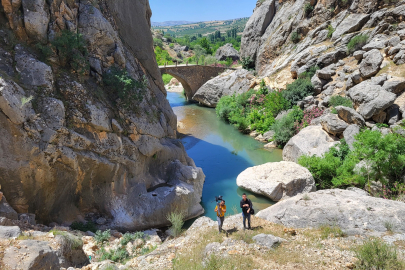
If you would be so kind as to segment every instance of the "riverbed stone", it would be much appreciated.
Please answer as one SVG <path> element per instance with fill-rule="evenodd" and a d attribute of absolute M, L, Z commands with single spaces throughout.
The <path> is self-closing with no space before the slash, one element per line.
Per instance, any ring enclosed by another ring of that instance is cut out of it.
<path fill-rule="evenodd" d="M 349 234 L 365 234 L 374 232 L 381 233 L 387 232 L 386 223 L 389 222 L 393 224 L 395 231 L 405 233 L 405 203 L 401 202 L 368 196 L 354 191 L 337 189 L 330 189 L 328 190 L 322 190 L 308 194 L 304 197 L 302 194 L 282 201 L 276 204 L 258 212 L 256 216 L 288 227 L 305 228 L 315 228 L 326 225 L 334 226 L 338 226 L 345 232 Z"/>
<path fill-rule="evenodd" d="M 316 190 L 315 182 L 309 170 L 293 162 L 282 161 L 280 162 L 272 162 L 261 165 L 248 168 L 238 175 L 236 182 L 238 186 L 253 192 L 267 197 L 274 201 L 277 201 L 294 196 L 298 194 L 312 192 Z"/>
<path fill-rule="evenodd" d="M 330 148 L 339 144 L 339 139 L 336 137 L 331 135 L 321 128 L 323 127 L 316 125 L 318 126 L 309 126 L 303 129 L 296 135 L 291 138 L 285 146 L 283 150 L 283 161 L 291 161 L 298 162 L 298 158 L 303 155 L 307 155 L 312 156 L 312 155 L 321 156 L 325 153 L 329 151 Z"/>

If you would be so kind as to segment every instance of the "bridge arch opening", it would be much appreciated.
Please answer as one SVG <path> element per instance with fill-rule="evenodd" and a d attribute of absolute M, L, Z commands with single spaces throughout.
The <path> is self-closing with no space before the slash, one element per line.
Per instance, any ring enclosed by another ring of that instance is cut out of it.
<path fill-rule="evenodd" d="M 172 76 L 178 80 L 182 85 L 184 89 L 185 94 L 187 101 L 192 101 L 193 92 L 192 89 L 185 79 L 180 76 L 177 74 L 173 72 L 165 71 L 166 72 L 162 72 L 162 76 L 164 74 L 168 74 Z"/>

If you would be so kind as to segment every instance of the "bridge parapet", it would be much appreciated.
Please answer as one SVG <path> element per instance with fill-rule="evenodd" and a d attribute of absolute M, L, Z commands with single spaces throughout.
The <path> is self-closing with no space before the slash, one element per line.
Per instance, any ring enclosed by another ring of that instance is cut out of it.
<path fill-rule="evenodd" d="M 172 65 L 170 66 L 159 66 L 162 75 L 164 74 L 168 74 L 176 78 L 183 85 L 185 92 L 187 100 L 191 101 L 192 98 L 199 88 L 209 80 L 217 76 L 221 73 L 228 69 L 233 69 L 229 68 L 214 66 L 192 65 Z"/>

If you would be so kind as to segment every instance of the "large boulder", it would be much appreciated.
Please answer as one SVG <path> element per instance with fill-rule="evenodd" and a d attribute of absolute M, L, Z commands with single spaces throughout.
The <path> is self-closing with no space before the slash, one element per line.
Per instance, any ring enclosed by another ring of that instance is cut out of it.
<path fill-rule="evenodd" d="M 344 131 L 348 126 L 348 124 L 344 121 L 339 118 L 336 114 L 329 113 L 321 117 L 321 118 L 320 122 L 324 130 L 333 135 L 336 136 L 344 132 Z"/>
<path fill-rule="evenodd" d="M 218 61 L 224 61 L 230 58 L 234 61 L 236 61 L 240 59 L 239 54 L 237 50 L 232 47 L 234 46 L 230 43 L 228 43 L 223 46 L 219 48 L 218 49 L 215 56 Z"/>
<path fill-rule="evenodd" d="M 405 118 L 405 92 L 403 93 L 395 99 L 394 104 L 398 106 L 399 110 L 402 114 L 402 118 Z"/>
<path fill-rule="evenodd" d="M 337 110 L 338 114 L 338 116 L 346 122 L 350 124 L 356 124 L 360 126 L 364 126 L 365 125 L 365 121 L 363 117 L 353 109 L 349 107 L 342 106 L 338 106 L 334 108 Z"/>
<path fill-rule="evenodd" d="M 197 101 L 206 106 L 211 107 L 216 107 L 219 100 L 222 96 L 237 94 L 241 94 L 247 92 L 250 87 L 250 80 L 253 79 L 253 75 L 249 71 L 242 69 L 237 70 L 229 70 L 212 79 L 208 81 L 200 88 L 198 90 L 193 97 L 193 100 Z"/>
<path fill-rule="evenodd" d="M 248 21 L 243 32 L 241 40 L 241 49 L 240 54 L 241 58 L 249 58 L 255 61 L 257 53 L 260 46 L 261 38 L 272 21 L 274 16 L 276 12 L 275 0 L 265 0 L 260 6 L 255 9 L 253 14 Z"/>
<path fill-rule="evenodd" d="M 238 175 L 236 182 L 238 186 L 253 192 L 267 197 L 274 201 L 277 201 L 294 196 L 298 194 L 312 192 L 316 190 L 315 182 L 310 172 L 305 168 L 293 162 L 282 161 L 280 162 L 272 162 L 261 165 L 248 168 Z"/>
<path fill-rule="evenodd" d="M 21 235 L 21 229 L 17 226 L 0 226 L 0 239 L 15 238 Z"/>
<path fill-rule="evenodd" d="M 366 14 L 351 14 L 345 18 L 336 28 L 332 36 L 332 41 L 336 40 L 345 34 L 351 33 L 360 30 L 364 24 L 368 21 L 370 15 Z"/>
<path fill-rule="evenodd" d="M 40 42 L 46 44 L 48 40 L 47 36 L 48 32 L 48 26 L 50 19 L 50 15 L 48 9 L 47 1 L 41 0 L 22 0 L 22 10 L 24 14 L 24 24 L 26 31 L 27 35 L 32 39 Z"/>
<path fill-rule="evenodd" d="M 363 78 L 369 78 L 377 74 L 380 69 L 381 64 L 384 58 L 378 49 L 373 49 L 368 52 L 364 53 L 362 62 L 360 63 L 359 70 L 362 77 Z"/>
<path fill-rule="evenodd" d="M 384 82 L 383 86 L 384 90 L 397 94 L 401 94 L 405 89 L 405 78 L 399 77 L 393 77 Z"/>
<path fill-rule="evenodd" d="M 382 233 L 388 231 L 385 224 L 392 223 L 396 232 L 405 233 L 405 203 L 401 202 L 368 196 L 360 193 L 348 190 L 333 189 L 331 190 L 323 190 L 308 194 L 306 197 L 299 195 L 280 202 L 257 213 L 258 217 L 289 227 L 304 228 L 312 227 L 316 228 L 324 225 L 337 226 L 349 234 L 365 234 L 373 231 Z"/>
<path fill-rule="evenodd" d="M 396 95 L 385 90 L 379 85 L 373 84 L 368 81 L 365 81 L 353 87 L 348 91 L 348 95 L 355 103 L 357 107 L 357 112 L 361 115 L 366 119 L 370 119 L 376 114 L 377 114 L 391 106 L 394 102 L 396 98 Z"/>
<path fill-rule="evenodd" d="M 303 155 L 307 155 L 312 156 L 312 155 L 321 156 L 325 153 L 328 152 L 331 147 L 336 146 L 339 142 L 338 138 L 330 135 L 330 134 L 323 130 L 321 126 L 308 126 L 300 131 L 298 134 L 291 138 L 285 146 L 283 150 L 283 161 L 292 161 L 297 162 L 299 157 Z"/>
<path fill-rule="evenodd" d="M 59 269 L 60 265 L 58 255 L 58 253 L 51 248 L 49 243 L 44 241 L 30 240 L 23 240 L 18 243 L 18 245 L 11 246 L 6 249 L 4 253 L 3 263 L 7 269 L 22 269 L 27 270 L 50 269 Z"/>

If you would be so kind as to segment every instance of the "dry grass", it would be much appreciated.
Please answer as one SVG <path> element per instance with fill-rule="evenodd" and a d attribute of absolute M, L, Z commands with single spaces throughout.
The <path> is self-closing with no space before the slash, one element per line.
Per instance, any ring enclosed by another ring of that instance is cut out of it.
<path fill-rule="evenodd" d="M 251 249 L 249 253 L 245 255 L 230 255 L 225 259 L 216 257 L 208 258 L 204 258 L 204 251 L 207 244 L 214 242 L 222 242 L 226 239 L 225 235 L 219 235 L 215 228 L 202 232 L 196 239 L 199 239 L 177 253 L 173 265 L 174 269 L 246 269 L 345 269 L 336 265 L 334 260 L 326 252 L 331 248 L 329 242 L 344 240 L 346 242 L 334 245 L 332 248 L 338 250 L 350 250 L 350 244 L 343 238 L 334 238 L 344 235 L 339 228 L 326 226 L 318 229 L 296 229 L 297 234 L 295 236 L 285 233 L 284 226 L 253 217 L 252 220 L 253 230 L 239 231 L 227 234 L 229 239 L 242 240 L 249 244 L 253 242 L 252 238 L 256 235 L 263 233 L 280 237 L 287 240 L 276 248 L 271 250 L 266 250 L 262 249 L 258 250 Z"/>

